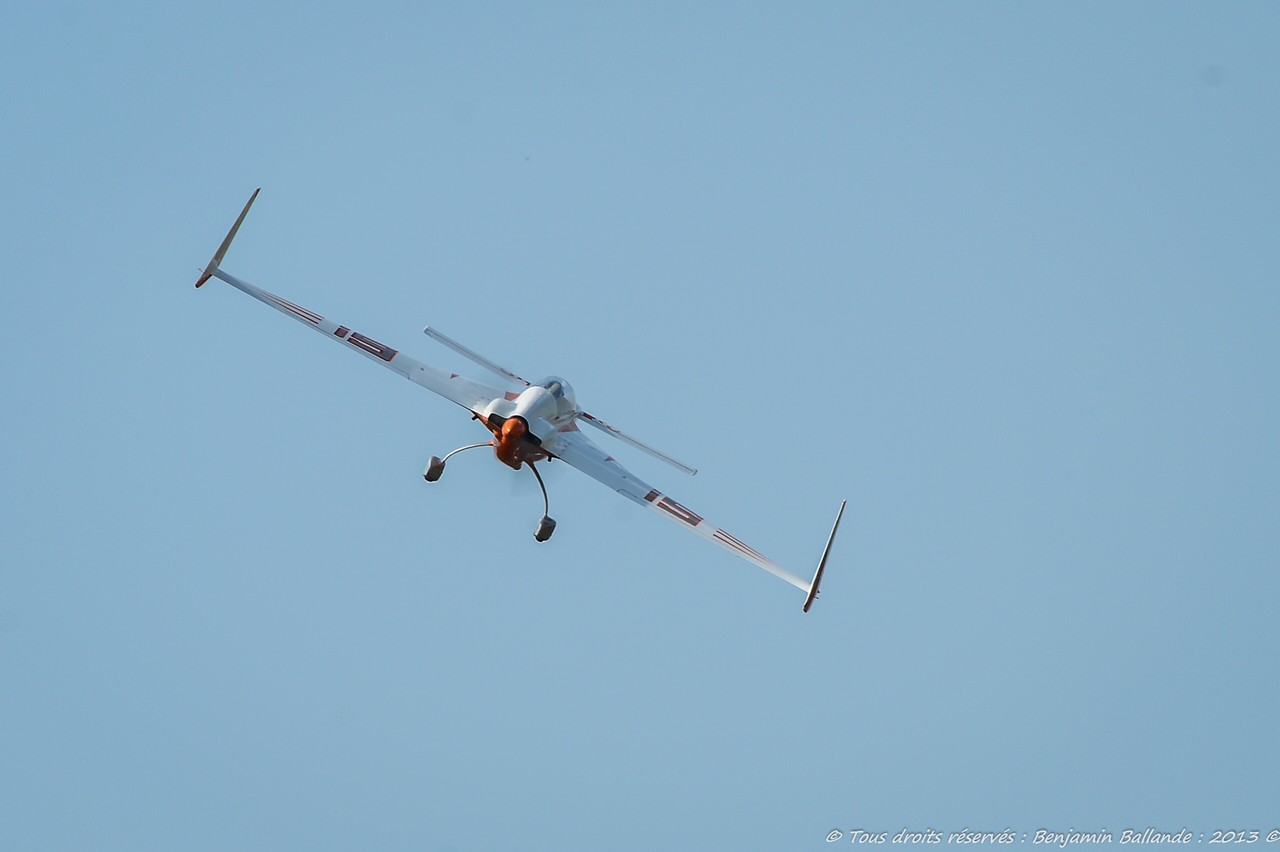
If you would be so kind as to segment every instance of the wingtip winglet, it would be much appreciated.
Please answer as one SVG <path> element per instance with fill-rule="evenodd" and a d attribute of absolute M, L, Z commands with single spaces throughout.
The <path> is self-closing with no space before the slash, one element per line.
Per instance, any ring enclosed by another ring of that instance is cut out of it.
<path fill-rule="evenodd" d="M 847 501 L 842 501 L 830 534 L 808 592 L 803 608 L 804 613 L 808 613 L 818 595 L 827 560 L 833 544 Z"/>
<path fill-rule="evenodd" d="M 254 201 L 262 188 L 258 187 L 253 192 L 230 230 L 195 284 L 195 288 L 199 288 L 211 278 L 223 259 L 231 243 Z"/>

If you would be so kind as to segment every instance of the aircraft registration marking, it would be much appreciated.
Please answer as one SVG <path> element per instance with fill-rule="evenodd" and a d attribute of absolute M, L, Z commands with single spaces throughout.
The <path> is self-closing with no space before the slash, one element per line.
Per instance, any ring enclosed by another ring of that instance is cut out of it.
<path fill-rule="evenodd" d="M 389 363 L 397 355 L 398 351 L 358 332 L 350 332 L 345 326 L 341 326 L 333 332 L 339 338 Z M 278 306 L 299 318 L 314 325 L 318 325 L 324 319 L 321 315 L 272 294 L 265 294 Z"/>
<path fill-rule="evenodd" d="M 357 332 L 351 332 L 346 341 L 371 354 L 389 363 L 399 352 Z"/>

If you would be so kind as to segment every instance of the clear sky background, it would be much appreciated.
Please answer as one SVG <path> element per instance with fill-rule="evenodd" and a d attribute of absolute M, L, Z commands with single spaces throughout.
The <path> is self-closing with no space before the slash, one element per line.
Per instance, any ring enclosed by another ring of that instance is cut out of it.
<path fill-rule="evenodd" d="M 8 2 L 0 13 L 0 309 L 5 325 L 0 503 L 0 843 L 5 849 L 198 850 L 821 849 L 830 830 L 1279 828 L 1280 381 L 1280 7 L 1273 3 L 111 4 Z M 556 537 L 536 545 L 537 484 L 479 452 L 458 458 L 438 485 L 421 481 L 425 458 L 486 436 L 456 408 L 221 284 L 190 286 L 255 186 L 264 190 L 224 265 L 230 271 L 430 363 L 489 378 L 419 332 L 428 322 L 522 374 L 567 376 L 585 407 L 701 470 L 693 479 L 618 444 L 616 454 L 638 474 L 802 575 L 811 572 L 840 499 L 850 502 L 819 603 L 804 617 L 799 592 L 558 465 L 547 468 Z"/>

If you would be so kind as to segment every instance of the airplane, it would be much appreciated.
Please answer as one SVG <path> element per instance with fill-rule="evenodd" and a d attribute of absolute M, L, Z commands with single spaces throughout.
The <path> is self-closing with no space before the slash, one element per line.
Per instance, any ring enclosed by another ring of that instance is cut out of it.
<path fill-rule="evenodd" d="M 221 268 L 222 261 L 261 189 L 255 190 L 194 286 L 200 288 L 213 277 L 222 281 L 469 411 L 492 434 L 489 440 L 460 447 L 441 457 L 431 456 L 422 475 L 427 482 L 438 482 L 450 457 L 465 450 L 491 446 L 497 460 L 517 471 L 527 465 L 536 477 L 544 499 L 544 512 L 535 530 L 535 541 L 546 542 L 557 524 L 549 515 L 549 497 L 537 464 L 559 459 L 636 503 L 655 512 L 805 592 L 803 612 L 809 612 L 819 593 L 824 572 L 845 507 L 843 500 L 812 579 L 808 582 L 634 475 L 586 436 L 579 427 L 584 423 L 693 476 L 696 470 L 579 408 L 573 388 L 563 379 L 552 375 L 533 383 L 466 347 L 428 325 L 423 333 L 506 381 L 513 390 L 505 390 L 422 363 L 370 337 L 229 274 Z"/>

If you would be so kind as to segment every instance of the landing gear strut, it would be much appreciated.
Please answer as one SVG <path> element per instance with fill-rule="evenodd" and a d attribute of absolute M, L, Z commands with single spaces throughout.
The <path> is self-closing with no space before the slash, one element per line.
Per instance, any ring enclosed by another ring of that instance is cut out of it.
<path fill-rule="evenodd" d="M 535 541 L 544 542 L 550 538 L 556 528 L 556 521 L 549 516 L 549 501 L 543 480 L 535 465 L 531 462 L 527 462 L 529 468 L 536 477 L 544 498 L 544 514 L 541 518 L 535 531 Z"/>
<path fill-rule="evenodd" d="M 491 446 L 491 442 L 482 442 L 461 447 L 450 452 L 442 459 L 436 456 L 431 456 L 423 474 L 425 480 L 429 482 L 434 482 L 439 480 L 444 471 L 445 464 L 449 458 L 456 454 L 465 450 Z"/>
<path fill-rule="evenodd" d="M 551 537 L 556 527 L 556 521 L 549 516 L 549 499 L 545 484 L 539 472 L 532 461 L 525 462 L 536 477 L 544 499 L 544 514 L 540 519 L 535 531 L 535 539 L 539 542 L 545 542 Z M 463 446 L 450 452 L 443 457 L 431 456 L 423 472 L 424 479 L 429 482 L 435 482 L 439 480 L 444 471 L 447 460 L 456 454 L 465 450 L 483 447 L 492 447 L 495 442 L 490 441 Z"/>

